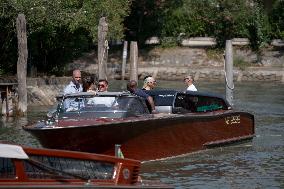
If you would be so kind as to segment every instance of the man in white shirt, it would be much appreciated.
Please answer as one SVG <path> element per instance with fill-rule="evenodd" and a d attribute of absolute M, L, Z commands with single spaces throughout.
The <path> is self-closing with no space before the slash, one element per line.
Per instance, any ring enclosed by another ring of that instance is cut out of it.
<path fill-rule="evenodd" d="M 193 83 L 194 81 L 193 77 L 190 75 L 189 75 L 184 78 L 184 82 L 187 86 L 187 89 L 185 90 L 190 91 L 197 91 L 197 89 L 194 85 Z"/>
<path fill-rule="evenodd" d="M 81 74 L 80 70 L 76 69 L 73 72 L 72 78 L 72 82 L 71 80 L 70 83 L 66 86 L 64 90 L 64 94 L 69 94 L 73 93 L 82 92 L 83 90 L 81 82 Z"/>
<path fill-rule="evenodd" d="M 76 69 L 74 70 L 73 71 L 72 80 L 64 89 L 64 95 L 69 94 L 81 92 L 83 91 L 83 88 L 81 82 L 81 74 L 80 70 Z M 82 104 L 80 103 L 82 102 L 76 102 L 75 100 L 67 99 L 64 101 L 64 105 L 67 110 L 66 111 L 78 110 L 79 105 L 78 103 Z"/>

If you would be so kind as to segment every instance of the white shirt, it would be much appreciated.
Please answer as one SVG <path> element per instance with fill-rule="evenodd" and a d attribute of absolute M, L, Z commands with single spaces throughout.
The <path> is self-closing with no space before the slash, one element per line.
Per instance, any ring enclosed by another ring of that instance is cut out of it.
<path fill-rule="evenodd" d="M 64 95 L 69 94 L 81 92 L 83 91 L 83 89 L 81 83 L 79 89 L 77 88 L 75 84 L 72 81 L 65 87 L 64 91 Z M 79 106 L 78 102 L 74 102 L 76 101 L 70 99 L 66 99 L 64 102 L 64 106 L 68 109 L 65 111 L 74 111 L 78 110 L 78 106 Z M 82 106 L 81 103 L 80 105 Z"/>
<path fill-rule="evenodd" d="M 196 87 L 192 84 L 189 86 L 188 87 L 186 90 L 189 91 L 197 91 Z"/>
<path fill-rule="evenodd" d="M 77 86 L 71 81 L 65 88 L 64 90 L 64 94 L 69 94 L 73 93 L 82 92 L 83 90 L 81 83 L 79 89 L 75 87 Z"/>

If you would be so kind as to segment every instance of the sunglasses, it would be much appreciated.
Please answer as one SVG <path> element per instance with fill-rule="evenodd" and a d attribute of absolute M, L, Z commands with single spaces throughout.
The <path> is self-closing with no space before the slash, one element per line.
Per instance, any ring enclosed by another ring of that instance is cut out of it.
<path fill-rule="evenodd" d="M 82 77 L 74 77 L 80 79 Z"/>
<path fill-rule="evenodd" d="M 191 79 L 188 78 L 184 78 L 184 81 L 189 80 Z"/>
<path fill-rule="evenodd" d="M 103 88 L 106 87 L 105 85 L 101 84 L 100 84 L 97 86 Z"/>

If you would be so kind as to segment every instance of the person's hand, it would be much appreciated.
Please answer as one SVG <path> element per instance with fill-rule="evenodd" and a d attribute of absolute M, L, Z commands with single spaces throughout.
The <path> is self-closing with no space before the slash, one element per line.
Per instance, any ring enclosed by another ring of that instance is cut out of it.
<path fill-rule="evenodd" d="M 158 111 L 154 109 L 154 111 L 153 109 L 151 113 L 153 114 L 157 114 L 158 112 Z"/>

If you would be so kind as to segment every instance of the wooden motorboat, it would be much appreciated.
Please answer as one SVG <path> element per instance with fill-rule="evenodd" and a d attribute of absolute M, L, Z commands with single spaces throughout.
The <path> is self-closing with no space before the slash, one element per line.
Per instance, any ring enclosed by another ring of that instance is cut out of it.
<path fill-rule="evenodd" d="M 156 114 L 150 114 L 144 99 L 127 93 L 100 93 L 95 95 L 88 93 L 80 93 L 73 95 L 61 96 L 57 99 L 61 99 L 57 109 L 53 114 L 50 114 L 49 119 L 33 124 L 24 127 L 24 129 L 36 137 L 44 147 L 92 152 L 110 155 L 114 155 L 114 145 L 121 145 L 121 150 L 125 157 L 143 161 L 158 159 L 180 155 L 216 146 L 252 139 L 254 135 L 254 116 L 247 112 L 233 110 L 231 106 L 221 97 L 217 95 L 197 92 L 183 92 L 172 90 L 154 90 L 148 93 L 154 97 L 156 108 L 160 113 Z"/>
<path fill-rule="evenodd" d="M 118 158 L 104 155 L 100 155 L 81 152 L 65 151 L 61 150 L 41 149 L 20 146 L 12 144 L 6 144 L 0 143 L 0 188 L 8 189 L 9 188 L 173 188 L 154 181 L 144 181 L 139 178 L 139 174 L 141 162 L 135 160 Z"/>

